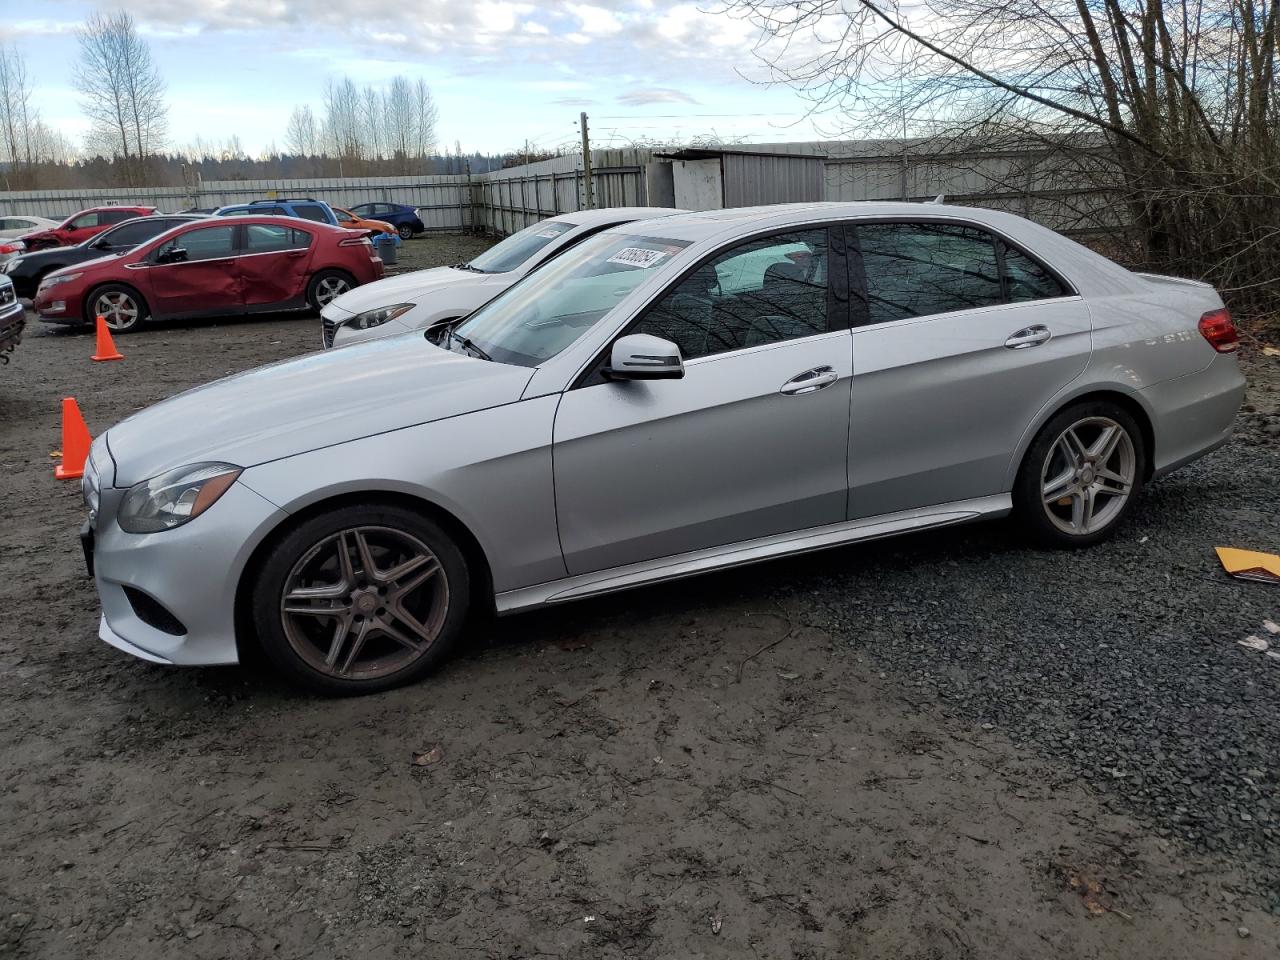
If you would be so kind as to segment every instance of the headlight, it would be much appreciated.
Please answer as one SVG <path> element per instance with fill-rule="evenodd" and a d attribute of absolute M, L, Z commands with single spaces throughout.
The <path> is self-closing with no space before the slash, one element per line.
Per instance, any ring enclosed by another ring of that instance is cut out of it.
<path fill-rule="evenodd" d="M 100 482 L 98 472 L 91 457 L 86 462 L 82 479 L 81 490 L 84 501 L 89 511 L 91 519 L 95 518 L 99 508 Z"/>
<path fill-rule="evenodd" d="M 197 517 L 215 503 L 240 475 L 242 468 L 231 464 L 212 462 L 184 466 L 134 485 L 125 495 L 117 516 L 120 527 L 128 533 L 150 533 L 172 529 Z"/>
<path fill-rule="evenodd" d="M 359 330 L 364 330 L 379 326 L 405 313 L 414 307 L 414 303 L 402 303 L 363 312 L 346 321 L 343 325 Z"/>
<path fill-rule="evenodd" d="M 69 274 L 57 275 L 48 277 L 41 282 L 40 287 L 45 289 L 78 279 L 82 274 L 78 272 Z"/>

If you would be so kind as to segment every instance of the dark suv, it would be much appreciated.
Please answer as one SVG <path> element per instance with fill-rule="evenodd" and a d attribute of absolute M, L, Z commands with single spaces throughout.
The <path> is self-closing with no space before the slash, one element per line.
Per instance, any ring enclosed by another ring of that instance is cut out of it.
<path fill-rule="evenodd" d="M 326 202 L 309 198 L 294 198 L 292 199 L 270 199 L 254 201 L 247 204 L 239 204 L 221 207 L 214 212 L 218 216 L 258 216 L 265 215 L 288 216 L 324 223 L 334 226 L 339 226 L 338 218 Z"/>
<path fill-rule="evenodd" d="M 142 217 L 125 221 L 77 245 L 25 253 L 11 258 L 0 267 L 12 282 L 18 296 L 29 299 L 33 298 L 42 278 L 53 270 L 103 257 L 119 255 L 180 224 L 203 218 L 199 216 L 174 214 Z"/>

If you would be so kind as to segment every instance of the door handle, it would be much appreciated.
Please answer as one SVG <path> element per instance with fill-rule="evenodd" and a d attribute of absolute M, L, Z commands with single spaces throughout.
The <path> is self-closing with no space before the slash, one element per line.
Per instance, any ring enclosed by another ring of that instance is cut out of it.
<path fill-rule="evenodd" d="M 1014 332 L 1006 340 L 1004 344 L 1006 348 L 1017 350 L 1039 345 L 1047 342 L 1052 338 L 1052 334 L 1045 325 L 1034 325 Z"/>
<path fill-rule="evenodd" d="M 836 382 L 840 377 L 831 366 L 820 366 L 805 371 L 795 376 L 782 385 L 780 393 L 791 396 L 802 395 L 818 391 Z"/>

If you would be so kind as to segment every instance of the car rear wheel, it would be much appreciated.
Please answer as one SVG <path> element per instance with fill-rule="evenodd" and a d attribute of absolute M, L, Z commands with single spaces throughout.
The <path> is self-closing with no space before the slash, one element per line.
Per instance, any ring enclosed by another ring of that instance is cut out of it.
<path fill-rule="evenodd" d="M 373 693 L 415 681 L 440 663 L 456 643 L 466 618 L 470 589 L 467 565 L 457 545 L 438 525 L 410 510 L 390 505 L 350 505 L 309 519 L 287 534 L 268 556 L 252 596 L 255 625 L 268 658 L 291 679 L 320 692 L 342 695 Z"/>
<path fill-rule="evenodd" d="M 1109 537 L 1132 508 L 1145 476 L 1146 454 L 1142 433 L 1130 412 L 1106 400 L 1078 404 L 1061 411 L 1042 428 L 1024 458 L 1015 487 L 1015 511 L 1034 537 L 1050 545 L 1062 547 L 1087 546 Z"/>
<path fill-rule="evenodd" d="M 307 299 L 311 307 L 318 312 L 324 307 L 353 288 L 355 284 L 350 275 L 338 270 L 323 270 L 312 276 L 307 289 Z"/>
<path fill-rule="evenodd" d="M 412 225 L 406 223 L 398 226 L 397 231 L 398 234 L 402 240 L 407 241 L 413 238 L 414 232 Z"/>
<path fill-rule="evenodd" d="M 109 284 L 95 289 L 86 300 L 86 321 L 92 324 L 101 315 L 112 333 L 131 333 L 140 328 L 149 316 L 149 309 L 144 299 L 132 288 L 119 284 Z"/>

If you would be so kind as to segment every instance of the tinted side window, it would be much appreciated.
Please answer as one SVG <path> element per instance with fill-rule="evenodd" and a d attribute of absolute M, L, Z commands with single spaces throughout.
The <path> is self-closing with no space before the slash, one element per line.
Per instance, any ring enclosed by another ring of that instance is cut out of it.
<path fill-rule="evenodd" d="M 686 359 L 824 333 L 829 329 L 828 304 L 828 240 L 825 228 L 749 241 L 706 263 L 671 290 L 641 320 L 633 332 L 651 334 L 675 342 Z"/>
<path fill-rule="evenodd" d="M 126 224 L 103 235 L 98 242 L 99 247 L 125 248 L 134 246 L 156 236 L 177 224 L 172 221 L 141 221 L 136 223 Z"/>
<path fill-rule="evenodd" d="M 99 224 L 110 224 L 119 223 L 125 220 L 137 217 L 139 214 L 132 210 L 108 210 L 99 213 Z"/>
<path fill-rule="evenodd" d="M 971 227 L 926 223 L 861 224 L 856 228 L 866 279 L 868 323 L 877 323 L 994 305 L 1003 301 L 993 237 L 983 231 Z"/>
<path fill-rule="evenodd" d="M 302 204 L 300 205 L 295 205 L 294 210 L 297 217 L 313 221 L 328 223 L 329 219 L 322 207 L 312 204 Z"/>
<path fill-rule="evenodd" d="M 283 226 L 259 224 L 251 224 L 246 227 L 246 244 L 248 253 L 261 253 L 303 248 L 309 245 L 310 235 L 303 231 Z"/>
<path fill-rule="evenodd" d="M 1006 279 L 1007 298 L 1009 302 L 1021 302 L 1065 296 L 1068 294 L 1059 281 L 1041 265 L 1021 252 L 1002 244 L 1002 249 Z"/>
<path fill-rule="evenodd" d="M 234 251 L 233 240 L 234 226 L 218 226 L 193 230 L 175 237 L 163 244 L 157 252 L 162 253 L 174 248 L 181 248 L 187 251 L 187 262 L 233 256 Z"/>

